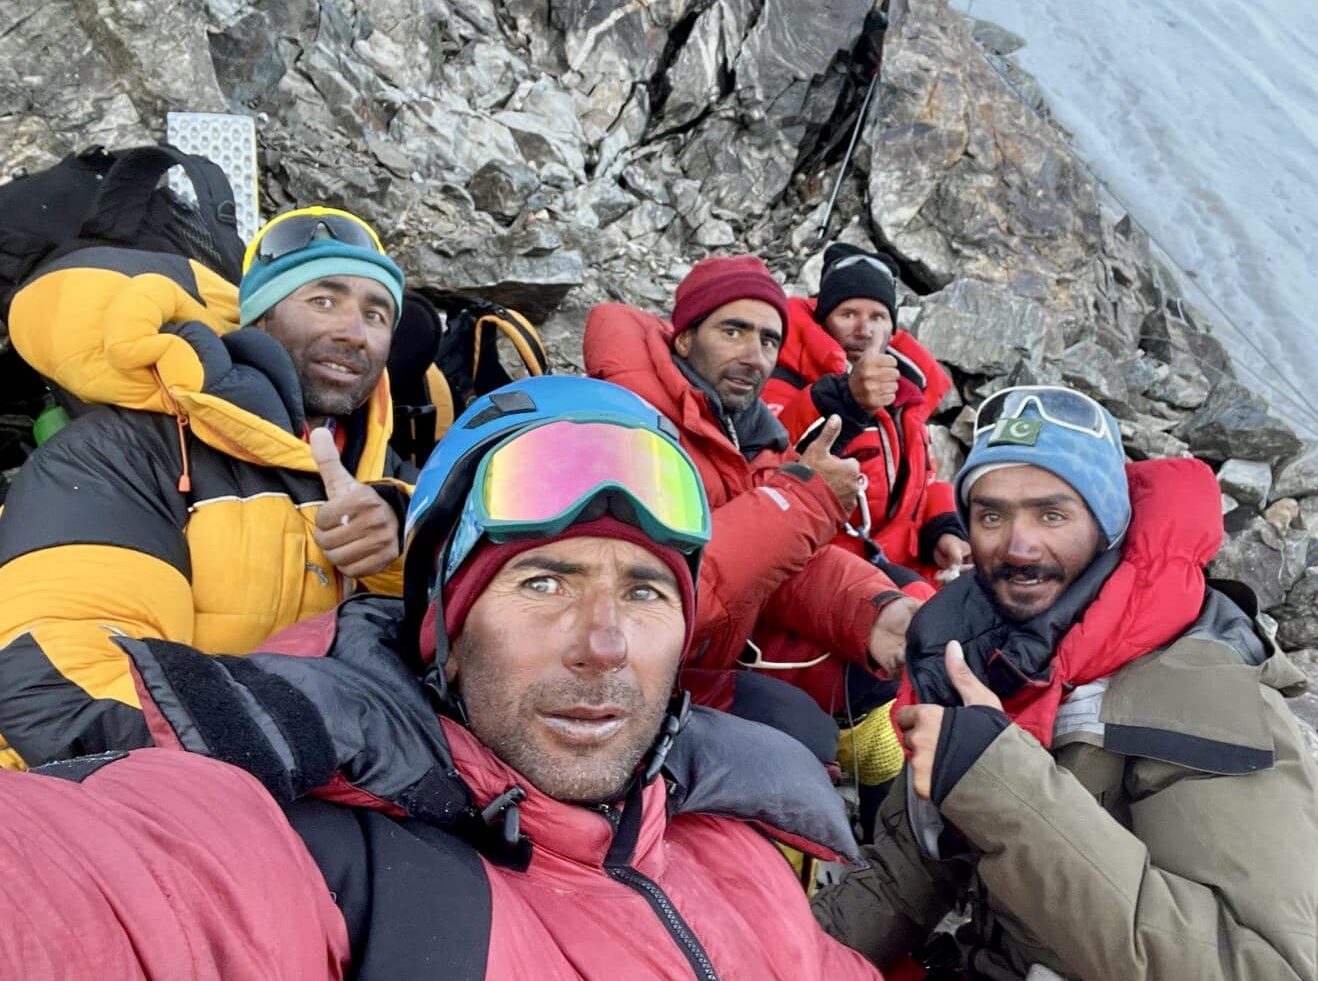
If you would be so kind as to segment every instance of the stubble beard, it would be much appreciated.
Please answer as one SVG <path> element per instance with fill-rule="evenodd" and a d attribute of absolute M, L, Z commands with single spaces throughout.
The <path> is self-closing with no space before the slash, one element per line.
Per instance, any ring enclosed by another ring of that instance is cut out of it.
<path fill-rule="evenodd" d="M 504 681 L 470 638 L 459 639 L 461 693 L 473 733 L 489 749 L 547 796 L 566 802 L 588 804 L 614 801 L 622 794 L 639 764 L 653 745 L 667 707 L 666 699 L 648 703 L 638 688 L 610 675 L 600 676 L 595 684 L 574 680 L 535 685 L 513 698 Z M 622 732 L 603 747 L 578 753 L 542 744 L 535 738 L 540 729 L 538 710 L 545 707 L 609 703 L 619 705 L 630 714 Z M 676 675 L 676 665 L 664 693 L 671 691 Z"/>

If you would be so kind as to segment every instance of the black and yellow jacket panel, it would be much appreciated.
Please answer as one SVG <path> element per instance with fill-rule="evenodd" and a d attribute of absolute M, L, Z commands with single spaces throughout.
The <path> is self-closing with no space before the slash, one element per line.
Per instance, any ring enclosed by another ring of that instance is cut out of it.
<path fill-rule="evenodd" d="M 337 605 L 346 585 L 313 538 L 315 516 L 325 492 L 303 433 L 304 423 L 296 372 L 284 347 L 258 329 L 237 330 L 237 291 L 210 271 L 177 256 L 98 247 L 66 256 L 15 296 L 10 333 L 19 352 L 41 373 L 82 401 L 102 404 L 40 447 L 14 481 L 0 519 L 0 739 L 0 765 L 11 767 L 149 742 L 126 660 L 111 638 L 114 634 L 175 640 L 214 653 L 244 653 L 276 631 Z M 375 486 L 403 517 L 415 472 L 388 448 L 392 404 L 384 378 L 368 402 L 346 423 L 345 466 Z M 358 585 L 373 592 L 401 592 L 401 562 Z"/>

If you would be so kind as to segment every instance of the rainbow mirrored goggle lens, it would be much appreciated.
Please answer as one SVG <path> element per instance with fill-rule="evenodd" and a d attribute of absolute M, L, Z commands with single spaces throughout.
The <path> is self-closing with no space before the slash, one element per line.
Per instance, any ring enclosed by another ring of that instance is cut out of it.
<path fill-rule="evenodd" d="M 1029 408 L 1047 422 L 1102 439 L 1115 439 L 1115 434 L 1110 433 L 1105 413 L 1097 402 L 1078 392 L 1064 388 L 1048 386 L 1019 386 L 1005 389 L 989 396 L 977 412 L 974 430 L 975 437 L 995 427 L 1001 419 L 1017 419 Z"/>
<path fill-rule="evenodd" d="M 710 534 L 710 519 L 702 484 L 692 462 L 676 444 L 654 431 L 609 422 L 558 420 L 517 433 L 488 454 L 480 465 L 450 547 L 443 578 L 446 582 L 461 565 L 483 535 L 498 543 L 526 535 L 552 536 L 569 526 L 604 493 L 617 493 L 624 499 L 628 518 L 657 543 L 690 552 L 706 544 Z"/>
<path fill-rule="evenodd" d="M 283 218 L 272 220 L 248 249 L 244 263 L 244 273 L 256 259 L 266 264 L 305 247 L 320 239 L 331 238 L 342 243 L 378 252 L 384 251 L 376 233 L 362 220 L 345 212 L 319 210 L 314 212 L 294 212 Z"/>

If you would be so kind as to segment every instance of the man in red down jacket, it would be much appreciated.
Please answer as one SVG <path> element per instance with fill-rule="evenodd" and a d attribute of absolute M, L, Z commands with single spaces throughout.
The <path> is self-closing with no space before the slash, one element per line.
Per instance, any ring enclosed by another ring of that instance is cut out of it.
<path fill-rule="evenodd" d="M 671 520 L 705 508 L 693 470 L 651 407 L 612 386 L 582 378 L 535 378 L 475 401 L 422 472 L 409 516 L 405 600 L 364 594 L 291 629 L 246 657 L 212 656 L 170 641 L 122 639 L 157 748 L 54 763 L 27 774 L 1 774 L 0 976 L 98 981 L 108 977 L 219 979 L 293 978 L 598 979 L 878 979 L 877 970 L 817 928 L 798 880 L 769 837 L 829 858 L 856 855 L 846 817 L 819 764 L 806 749 L 778 731 L 674 698 L 673 680 L 692 634 L 701 531 Z M 574 442 L 619 467 L 584 494 L 539 495 L 544 514 L 503 518 L 492 503 L 503 463 L 476 468 L 495 456 L 548 473 L 582 424 L 594 427 Z M 629 417 L 680 471 L 692 506 L 668 511 L 627 467 L 637 455 L 603 450 L 635 446 L 637 426 L 618 423 L 620 395 L 635 402 Z M 587 408 L 592 388 L 615 391 L 596 420 L 555 418 L 553 400 Z"/>
<path fill-rule="evenodd" d="M 857 464 L 831 456 L 828 433 L 804 455 L 789 449 L 787 433 L 758 399 L 787 335 L 790 343 L 786 295 L 759 258 L 744 255 L 708 258 L 696 264 L 676 289 L 671 326 L 656 316 L 622 304 L 599 304 L 588 316 L 583 345 L 587 373 L 629 388 L 653 404 L 678 427 L 683 445 L 697 463 L 713 511 L 713 535 L 700 576 L 695 639 L 684 680 L 698 701 L 718 706 L 732 688 L 727 669 L 737 667 L 753 637 L 754 662 L 804 666 L 772 671 L 809 692 L 826 711 L 841 702 L 838 664 L 850 663 L 867 676 L 872 668 L 895 674 L 903 658 L 905 629 L 918 602 L 902 593 L 882 571 L 847 550 L 830 545 L 854 506 L 859 485 Z M 700 668 L 721 672 L 696 679 Z M 841 422 L 832 420 L 826 430 L 835 434 Z"/>
<path fill-rule="evenodd" d="M 838 442 L 844 456 L 858 460 L 866 481 L 865 495 L 869 520 L 869 539 L 841 533 L 834 542 L 878 563 L 896 582 L 909 582 L 917 575 L 934 586 L 937 574 L 969 562 L 969 545 L 957 514 L 950 484 L 936 479 L 936 467 L 930 451 L 927 423 L 952 383 L 934 357 L 908 333 L 897 329 L 895 272 L 882 256 L 840 243 L 828 247 L 817 299 L 789 298 L 788 305 L 790 328 L 773 373 L 761 396 L 800 448 L 827 417 L 836 413 L 844 423 Z"/>

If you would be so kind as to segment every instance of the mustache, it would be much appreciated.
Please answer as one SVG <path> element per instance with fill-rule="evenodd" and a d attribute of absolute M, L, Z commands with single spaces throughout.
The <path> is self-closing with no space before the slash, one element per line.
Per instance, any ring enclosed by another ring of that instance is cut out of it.
<path fill-rule="evenodd" d="M 1021 565 L 1003 562 L 994 566 L 989 574 L 993 582 L 1003 581 L 1019 576 L 1024 578 L 1044 580 L 1060 580 L 1064 577 L 1062 569 L 1058 566 L 1039 563 Z"/>
<path fill-rule="evenodd" d="M 547 712 L 579 705 L 594 707 L 609 705 L 618 707 L 631 715 L 646 704 L 643 694 L 636 685 L 616 677 L 601 677 L 590 681 L 579 679 L 565 680 L 534 686 L 526 695 L 535 711 Z"/>
<path fill-rule="evenodd" d="M 371 368 L 370 361 L 366 354 L 359 349 L 338 347 L 339 346 L 326 346 L 310 352 L 311 356 L 310 360 L 333 360 L 341 363 L 350 368 L 364 374 Z"/>

